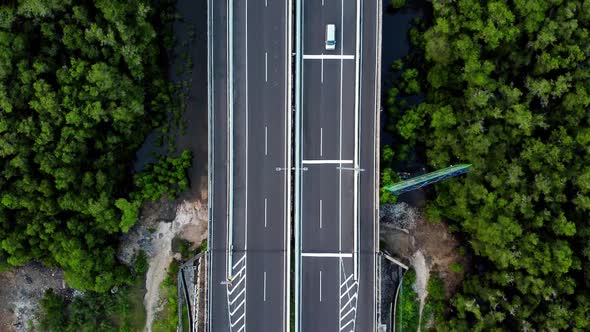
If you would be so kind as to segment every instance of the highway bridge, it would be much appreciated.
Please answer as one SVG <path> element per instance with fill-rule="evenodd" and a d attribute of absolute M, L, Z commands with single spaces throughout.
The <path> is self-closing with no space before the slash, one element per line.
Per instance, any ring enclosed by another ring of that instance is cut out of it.
<path fill-rule="evenodd" d="M 380 83 L 380 22 L 382 5 L 380 0 L 208 0 L 209 202 L 209 227 L 207 331 L 377 331 L 378 301 L 376 263 L 378 248 L 378 186 Z M 328 23 L 336 26 L 336 46 L 334 50 L 325 50 L 325 33 Z"/>

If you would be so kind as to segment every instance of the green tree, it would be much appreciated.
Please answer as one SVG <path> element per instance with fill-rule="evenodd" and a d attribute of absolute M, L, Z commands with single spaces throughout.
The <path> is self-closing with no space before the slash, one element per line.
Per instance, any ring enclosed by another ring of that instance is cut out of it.
<path fill-rule="evenodd" d="M 42 313 L 39 326 L 42 331 L 53 332 L 60 332 L 64 330 L 66 325 L 66 315 L 64 311 L 66 304 L 63 298 L 55 293 L 53 289 L 49 288 L 44 295 L 40 302 L 40 307 Z"/>
<path fill-rule="evenodd" d="M 459 232 L 474 253 L 475 273 L 470 269 L 460 292 L 454 296 L 446 318 L 437 322 L 437 329 L 466 331 L 511 330 L 585 330 L 589 324 L 582 319 L 589 301 L 590 229 L 587 224 L 590 206 L 590 183 L 587 166 L 590 162 L 589 76 L 586 71 L 590 53 L 585 52 L 590 28 L 590 9 L 583 1 L 489 1 L 460 0 L 432 2 L 433 17 L 428 28 L 414 27 L 415 41 L 410 55 L 403 60 L 405 67 L 387 100 L 389 122 L 386 126 L 395 130 L 393 136 L 399 143 L 394 154 L 399 160 L 409 150 L 424 151 L 429 165 L 436 168 L 459 162 L 468 162 L 474 165 L 468 175 L 435 185 L 436 197 L 426 206 L 429 218 L 446 221 Z M 403 103 L 418 92 L 424 98 L 417 104 Z M 417 81 L 421 90 L 408 88 L 410 81 Z M 382 180 L 388 170 L 382 166 Z"/>
<path fill-rule="evenodd" d="M 149 132 L 159 125 L 167 112 L 171 110 L 171 92 L 166 81 L 163 41 L 170 22 L 166 17 L 170 3 L 141 0 L 125 1 L 24 0 L 0 3 L 0 170 L 0 265 L 18 266 L 31 259 L 62 267 L 67 281 L 71 286 L 87 290 L 106 291 L 114 285 L 129 281 L 129 272 L 116 261 L 115 248 L 120 234 L 134 224 L 140 206 L 147 194 L 132 194 L 148 187 L 134 187 L 132 164 L 136 152 Z M 169 165 L 159 175 L 167 185 L 156 193 L 165 193 L 170 188 L 174 195 L 188 187 L 186 157 L 180 165 L 172 158 Z"/>
<path fill-rule="evenodd" d="M 405 0 L 391 0 L 391 6 L 396 9 L 397 9 L 401 8 L 405 6 L 406 2 Z"/>

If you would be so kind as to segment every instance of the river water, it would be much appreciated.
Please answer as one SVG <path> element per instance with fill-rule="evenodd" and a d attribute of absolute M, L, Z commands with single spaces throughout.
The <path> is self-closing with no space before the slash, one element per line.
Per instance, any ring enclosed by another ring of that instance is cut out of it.
<path fill-rule="evenodd" d="M 184 100 L 185 110 L 182 114 L 182 121 L 186 126 L 186 130 L 181 130 L 175 126 L 171 126 L 170 136 L 174 141 L 176 152 L 170 153 L 166 145 L 158 146 L 157 139 L 161 135 L 156 128 L 147 136 L 141 148 L 137 151 L 134 166 L 135 171 L 141 171 L 146 164 L 155 162 L 158 155 L 167 155 L 178 157 L 183 150 L 188 149 L 192 151 L 192 165 L 188 172 L 190 183 L 190 189 L 188 193 L 184 193 L 182 197 L 190 200 L 197 199 L 201 200 L 207 198 L 207 183 L 208 146 L 207 124 L 208 120 L 207 109 L 207 1 L 201 1 L 179 0 L 176 5 L 177 12 L 181 15 L 181 19 L 174 21 L 173 31 L 176 42 L 174 48 L 169 51 L 170 65 L 168 72 L 170 82 L 187 84 L 187 92 Z M 170 113 L 167 117 L 174 117 Z M 187 63 L 187 58 L 192 59 Z"/>
<path fill-rule="evenodd" d="M 399 73 L 394 73 L 391 69 L 392 63 L 407 56 L 410 50 L 409 31 L 412 26 L 412 21 L 418 17 L 424 17 L 429 5 L 423 0 L 417 0 L 409 1 L 403 9 L 393 10 L 388 0 L 383 0 L 382 35 L 381 87 L 383 111 L 381 114 L 381 144 L 390 144 L 394 143 L 390 134 L 384 129 L 387 122 L 385 101 L 387 97 L 387 93 L 392 86 Z"/>

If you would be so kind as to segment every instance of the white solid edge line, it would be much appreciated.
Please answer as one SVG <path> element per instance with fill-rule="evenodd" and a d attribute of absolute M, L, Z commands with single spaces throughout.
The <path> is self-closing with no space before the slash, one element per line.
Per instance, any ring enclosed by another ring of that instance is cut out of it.
<path fill-rule="evenodd" d="M 329 60 L 333 59 L 338 60 L 354 60 L 356 56 L 352 55 L 347 55 L 341 54 L 343 55 L 331 54 L 304 54 L 302 59 L 313 60 Z"/>
<path fill-rule="evenodd" d="M 229 154 L 228 159 L 227 175 L 228 179 L 227 188 L 228 188 L 226 205 L 227 211 L 227 247 L 226 268 L 229 273 L 227 277 L 228 279 L 232 277 L 233 253 L 233 195 L 233 127 L 233 60 L 233 0 L 229 0 L 228 3 L 227 13 L 228 17 L 227 22 L 227 49 L 226 51 L 228 60 L 227 67 L 227 74 L 228 78 L 226 83 L 228 88 L 227 101 L 227 127 L 228 132 L 227 149 Z"/>
<path fill-rule="evenodd" d="M 249 145 L 248 147 L 249 139 L 249 103 L 248 80 L 248 0 L 246 0 L 245 3 L 245 61 L 246 64 L 245 69 L 245 83 L 246 81 L 245 92 L 245 143 L 246 160 L 245 171 L 245 213 L 244 217 L 245 221 L 244 244 L 244 254 L 246 258 L 244 264 L 245 269 L 247 265 L 248 241 L 248 165 Z M 243 298 L 247 299 L 247 283 L 246 279 L 248 275 L 244 274 L 244 290 L 245 294 Z M 244 305 L 244 326 L 247 326 L 247 301 Z"/>
<path fill-rule="evenodd" d="M 359 104 L 361 84 L 360 79 L 360 41 L 361 15 L 360 0 L 356 0 L 356 51 L 355 68 L 355 101 L 354 124 L 354 167 L 358 169 L 360 160 L 359 145 L 359 138 L 360 134 L 359 129 Z M 359 172 L 355 170 L 354 174 L 353 185 L 353 249 L 354 256 L 353 261 L 353 269 L 354 279 L 358 280 L 358 224 L 359 220 L 358 211 Z"/>
<path fill-rule="evenodd" d="M 317 159 L 315 160 L 302 160 L 302 164 L 352 164 L 353 162 L 353 160 L 327 160 Z"/>
<path fill-rule="evenodd" d="M 303 257 L 310 257 L 329 258 L 352 258 L 352 253 L 301 253 L 302 258 Z"/>
<path fill-rule="evenodd" d="M 343 94 L 343 59 L 340 59 L 340 72 L 339 115 L 339 159 L 342 159 L 342 138 Z M 338 249 L 340 253 L 342 250 L 342 169 L 339 169 L 338 202 Z M 341 0 L 341 39 L 340 45 L 344 45 L 344 0 Z M 340 260 L 338 278 L 338 282 L 342 283 L 342 262 L 340 257 Z M 342 331 L 342 325 L 339 318 L 339 331 Z M 341 46 L 340 55 L 343 56 L 344 48 Z M 341 300 L 339 297 L 338 304 L 341 308 Z"/>
<path fill-rule="evenodd" d="M 245 212 L 244 217 L 245 230 L 244 241 L 244 250 L 247 254 L 248 232 L 248 178 L 248 172 L 249 140 L 249 97 L 248 86 L 249 88 L 248 79 L 249 75 L 248 74 L 248 0 L 246 0 L 245 3 L 245 61 L 246 64 L 245 69 L 245 136 L 245 153 L 246 157 L 245 170 L 245 204 L 244 208 Z"/>
<path fill-rule="evenodd" d="M 291 151 L 292 137 L 291 126 L 292 84 L 293 80 L 292 73 L 292 59 L 291 55 L 292 49 L 292 41 L 290 37 L 292 34 L 292 21 L 291 17 L 292 9 L 292 0 L 288 0 L 285 9 L 285 18 L 287 23 L 285 30 L 285 57 L 287 60 L 285 64 L 286 95 L 285 114 L 285 127 L 286 137 L 285 162 L 289 170 L 291 167 Z M 283 332 L 287 332 L 289 328 L 290 306 L 291 294 L 290 290 L 291 276 L 290 272 L 291 256 L 291 248 L 290 244 L 291 234 L 291 172 L 285 172 L 285 208 L 284 242 L 286 249 L 286 254 L 284 257 L 284 287 L 283 294 L 285 310 L 283 310 Z"/>

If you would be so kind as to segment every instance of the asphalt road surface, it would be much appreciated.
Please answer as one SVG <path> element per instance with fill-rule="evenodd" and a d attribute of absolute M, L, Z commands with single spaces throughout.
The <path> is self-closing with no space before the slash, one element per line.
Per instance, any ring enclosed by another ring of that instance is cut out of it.
<path fill-rule="evenodd" d="M 290 222 L 292 200 L 295 232 L 295 318 L 297 331 L 376 331 L 376 291 L 375 266 L 378 230 L 377 217 L 377 183 L 379 84 L 379 34 L 380 0 L 303 0 L 294 2 L 274 0 L 209 0 L 209 161 L 209 236 L 210 242 L 208 327 L 210 331 L 285 331 L 289 330 Z M 325 51 L 325 24 L 336 24 L 337 45 L 335 50 Z M 291 57 L 290 40 L 294 34 L 297 38 L 295 78 L 291 78 Z M 295 83 L 295 127 L 291 126 L 291 84 Z M 298 33 L 293 33 L 290 24 L 294 12 Z M 291 165 L 291 132 L 294 144 L 294 165 Z M 295 195 L 291 199 L 292 182 Z"/>
<path fill-rule="evenodd" d="M 210 92 L 210 141 L 211 156 L 210 191 L 210 247 L 209 326 L 211 331 L 287 331 L 289 319 L 289 272 L 290 176 L 290 94 L 291 90 L 290 47 L 290 1 L 260 0 L 223 1 L 209 0 Z"/>
<path fill-rule="evenodd" d="M 376 123 L 379 105 L 378 94 L 378 24 L 380 0 L 302 0 L 297 11 L 298 53 L 300 63 L 295 74 L 300 78 L 296 121 L 295 160 L 296 174 L 295 185 L 296 259 L 297 274 L 296 287 L 297 331 L 375 331 L 376 314 L 375 265 L 377 242 L 376 165 Z M 336 50 L 325 50 L 325 32 L 327 24 L 336 24 Z"/>
<path fill-rule="evenodd" d="M 208 325 L 211 331 L 229 331 L 229 322 L 227 292 L 227 286 L 221 283 L 227 279 L 228 241 L 227 237 L 228 229 L 228 171 L 229 167 L 228 148 L 228 101 L 229 97 L 228 80 L 229 73 L 228 50 L 228 28 L 227 5 L 225 1 L 208 0 L 208 59 L 209 139 L 209 195 L 208 200 L 209 210 L 208 235 L 209 255 L 209 298 Z"/>
<path fill-rule="evenodd" d="M 229 72 L 227 54 L 228 50 L 227 11 L 227 5 L 225 1 L 208 0 L 207 13 L 208 25 L 207 29 L 208 41 L 208 65 L 209 143 L 209 197 L 208 201 L 209 209 L 209 243 L 209 309 L 207 318 L 210 331 L 229 331 L 229 320 L 227 304 L 227 288 L 221 282 L 227 279 L 228 240 L 227 242 L 228 197 L 227 193 L 228 179 L 227 173 L 229 169 L 227 143 L 228 139 L 228 92 L 227 85 Z"/>

